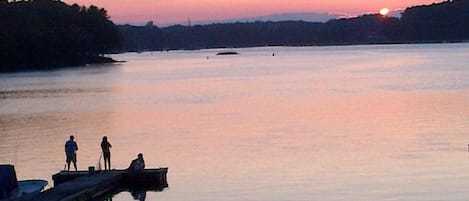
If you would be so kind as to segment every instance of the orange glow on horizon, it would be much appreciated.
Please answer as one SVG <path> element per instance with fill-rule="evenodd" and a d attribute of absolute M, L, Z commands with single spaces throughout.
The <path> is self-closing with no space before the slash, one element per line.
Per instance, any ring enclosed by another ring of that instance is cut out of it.
<path fill-rule="evenodd" d="M 112 20 L 116 23 L 133 23 L 142 24 L 151 20 L 160 25 L 188 22 L 189 17 L 193 22 L 207 20 L 221 20 L 260 16 L 274 14 L 291 13 L 308 12 L 337 14 L 345 16 L 353 16 L 371 13 L 382 8 L 382 5 L 387 5 L 390 10 L 395 10 L 404 9 L 410 6 L 428 4 L 439 2 L 434 0 L 414 0 L 395 2 L 394 3 L 382 0 L 368 1 L 332 0 L 324 2 L 303 0 L 282 1 L 276 0 L 272 1 L 260 0 L 219 1 L 211 0 L 161 0 L 157 1 L 149 0 L 134 1 L 124 0 L 65 0 L 64 2 L 71 4 L 75 3 L 86 6 L 95 5 L 106 9 Z"/>

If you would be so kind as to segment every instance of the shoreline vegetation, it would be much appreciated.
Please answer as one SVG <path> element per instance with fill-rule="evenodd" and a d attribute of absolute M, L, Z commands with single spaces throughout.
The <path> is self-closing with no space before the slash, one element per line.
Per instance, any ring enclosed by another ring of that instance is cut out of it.
<path fill-rule="evenodd" d="M 149 22 L 145 26 L 116 25 L 111 21 L 105 9 L 94 6 L 86 7 L 75 4 L 71 5 L 55 0 L 39 0 L 17 1 L 0 0 L 0 72 L 12 72 L 51 69 L 97 63 L 115 63 L 112 58 L 104 57 L 104 54 L 130 52 L 209 49 L 214 48 L 232 48 L 274 46 L 315 46 L 338 45 L 379 44 L 440 43 L 459 42 L 469 42 L 469 0 L 451 0 L 433 4 L 409 7 L 403 11 L 400 18 L 384 16 L 377 14 L 368 14 L 356 17 L 336 19 L 325 22 L 306 22 L 302 21 L 217 23 L 213 24 L 188 26 L 178 25 L 160 28 Z"/>
<path fill-rule="evenodd" d="M 469 0 L 451 0 L 429 5 L 415 6 L 405 9 L 400 18 L 385 16 L 378 14 L 368 14 L 356 17 L 335 19 L 324 22 L 287 21 L 275 22 L 214 23 L 216 24 L 186 26 L 178 25 L 160 28 L 156 26 L 150 21 L 145 26 L 117 25 L 122 37 L 121 46 L 121 52 L 161 51 L 170 50 L 191 50 L 215 48 L 231 48 L 277 46 L 314 46 L 337 45 L 380 44 L 438 43 L 459 42 L 469 42 Z"/>
<path fill-rule="evenodd" d="M 96 63 L 107 63 L 116 62 L 111 58 L 104 57 L 103 55 L 119 48 L 120 40 L 119 32 L 116 26 L 109 18 L 105 9 L 94 6 L 86 7 L 75 4 L 69 5 L 63 2 L 55 0 L 38 0 L 14 1 L 0 0 L 0 72 L 10 72 L 53 69 L 55 68 L 77 66 Z"/>

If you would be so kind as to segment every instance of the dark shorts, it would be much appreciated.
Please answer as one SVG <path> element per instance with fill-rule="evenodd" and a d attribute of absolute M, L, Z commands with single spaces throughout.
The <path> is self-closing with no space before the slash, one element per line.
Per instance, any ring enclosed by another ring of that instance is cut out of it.
<path fill-rule="evenodd" d="M 103 157 L 106 161 L 106 159 L 110 159 L 111 156 L 110 152 L 103 152 Z"/>
<path fill-rule="evenodd" d="M 70 153 L 66 152 L 66 162 L 68 163 L 72 162 L 76 163 L 76 153 Z"/>

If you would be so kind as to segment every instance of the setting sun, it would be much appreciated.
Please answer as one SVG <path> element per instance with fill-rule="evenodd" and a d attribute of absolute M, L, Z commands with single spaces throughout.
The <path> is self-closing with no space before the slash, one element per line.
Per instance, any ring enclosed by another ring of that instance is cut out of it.
<path fill-rule="evenodd" d="M 384 8 L 380 9 L 379 13 L 384 16 L 388 14 L 389 13 L 389 9 L 387 8 Z"/>

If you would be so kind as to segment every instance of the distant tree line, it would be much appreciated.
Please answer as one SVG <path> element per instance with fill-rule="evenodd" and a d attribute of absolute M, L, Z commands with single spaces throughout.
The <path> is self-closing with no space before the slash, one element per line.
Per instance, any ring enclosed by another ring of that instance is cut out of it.
<path fill-rule="evenodd" d="M 5 0 L 0 0 L 0 72 L 45 69 L 64 66 L 70 66 L 81 65 L 89 63 L 106 62 L 112 61 L 111 59 L 100 56 L 104 53 L 117 50 L 119 48 L 120 36 L 117 28 L 109 18 L 105 9 L 93 6 L 87 7 L 83 7 L 76 4 L 69 5 L 57 0 L 34 0 L 9 2 Z"/>
<path fill-rule="evenodd" d="M 160 29 L 150 23 L 144 26 L 118 25 L 119 29 L 122 35 L 122 46 L 124 51 L 154 50 L 169 49 L 195 49 L 225 47 L 244 47 L 255 46 L 278 45 L 309 45 L 313 44 L 314 40 L 313 36 L 317 31 L 321 23 L 317 23 L 294 21 L 286 21 L 284 22 L 263 22 L 243 23 L 221 24 L 187 26 L 177 25 Z"/>
<path fill-rule="evenodd" d="M 196 49 L 226 47 L 242 47 L 283 45 L 288 46 L 319 45 L 373 44 L 392 43 L 448 42 L 457 42 L 469 40 L 469 0 L 453 0 L 434 4 L 407 8 L 402 14 L 402 18 L 389 17 L 376 14 L 370 14 L 357 17 L 331 20 L 325 23 L 295 21 L 273 22 L 260 22 L 217 24 L 186 26 L 178 25 L 162 28 L 157 27 L 150 23 L 144 26 L 118 25 L 122 38 L 122 51 L 166 50 L 177 49 Z"/>

